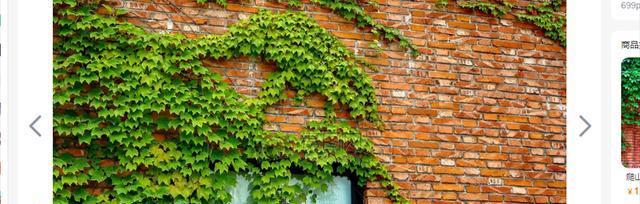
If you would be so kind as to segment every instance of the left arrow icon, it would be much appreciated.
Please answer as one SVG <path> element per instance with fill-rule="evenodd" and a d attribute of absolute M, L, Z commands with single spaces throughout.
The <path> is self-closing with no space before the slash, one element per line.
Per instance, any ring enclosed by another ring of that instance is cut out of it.
<path fill-rule="evenodd" d="M 41 117 L 39 114 L 36 119 L 35 117 L 35 119 L 29 126 L 40 138 L 41 134 L 41 133 L 37 131 L 35 127 L 34 126 L 38 121 Z"/>

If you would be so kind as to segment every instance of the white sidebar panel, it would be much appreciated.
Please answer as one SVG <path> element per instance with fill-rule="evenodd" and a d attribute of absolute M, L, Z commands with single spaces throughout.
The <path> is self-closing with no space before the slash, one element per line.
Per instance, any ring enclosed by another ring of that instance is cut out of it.
<path fill-rule="evenodd" d="M 2 115 L 6 114 L 6 125 L 2 131 L 2 138 L 7 137 L 7 145 L 2 144 L 7 150 L 7 163 L 2 163 L 2 169 L 7 169 L 7 192 L 2 192 L 2 197 L 8 196 L 6 203 L 20 203 L 31 204 L 52 202 L 52 93 L 52 17 L 53 9 L 51 0 L 12 0 L 8 2 L 7 18 L 8 35 L 7 42 L 7 52 L 2 54 L 7 60 L 7 67 L 2 67 L 3 71 L 0 79 L 6 87 L 1 88 L 7 93 L 2 95 Z"/>

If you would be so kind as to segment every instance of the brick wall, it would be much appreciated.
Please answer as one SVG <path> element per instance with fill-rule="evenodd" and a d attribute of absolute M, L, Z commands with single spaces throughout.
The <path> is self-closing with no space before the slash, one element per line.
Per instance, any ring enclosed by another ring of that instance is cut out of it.
<path fill-rule="evenodd" d="M 627 145 L 625 151 L 622 151 L 621 156 L 622 160 L 622 164 L 629 168 L 640 168 L 640 127 L 635 125 L 622 125 L 622 133 L 624 136 L 624 141 Z"/>
<path fill-rule="evenodd" d="M 362 126 L 363 132 L 375 142 L 379 159 L 385 162 L 406 196 L 416 203 L 506 202 L 539 203 L 566 203 L 565 124 L 566 85 L 565 50 L 559 44 L 543 37 L 542 31 L 529 24 L 519 22 L 508 16 L 501 19 L 459 8 L 452 4 L 446 9 L 435 8 L 435 0 L 413 1 L 379 0 L 379 9 L 368 8 L 369 14 L 387 25 L 401 29 L 425 55 L 413 58 L 395 44 L 381 44 L 383 51 L 379 56 L 369 45 L 375 37 L 367 30 L 357 29 L 354 23 L 345 20 L 326 9 L 307 3 L 300 9 L 317 20 L 320 25 L 329 30 L 358 55 L 365 56 L 367 60 L 377 66 L 379 70 L 368 73 L 374 80 L 382 117 L 386 124 L 384 132 Z M 213 4 L 196 4 L 194 0 L 110 0 L 114 6 L 128 8 L 130 13 L 123 19 L 162 33 L 171 30 L 192 36 L 209 33 L 218 34 L 226 32 L 227 27 L 261 9 L 282 10 L 287 7 L 274 1 L 255 0 L 231 1 L 226 8 Z M 204 60 L 211 70 L 223 74 L 242 94 L 255 95 L 266 75 L 276 69 L 275 65 L 258 59 L 238 58 L 230 61 Z M 310 96 L 306 104 L 295 105 L 287 101 L 268 109 L 269 129 L 296 132 L 310 119 L 323 116 L 323 97 Z M 371 184 L 366 192 L 366 203 L 384 203 L 383 192 Z M 514 2 L 520 6 L 528 5 L 528 1 Z"/>

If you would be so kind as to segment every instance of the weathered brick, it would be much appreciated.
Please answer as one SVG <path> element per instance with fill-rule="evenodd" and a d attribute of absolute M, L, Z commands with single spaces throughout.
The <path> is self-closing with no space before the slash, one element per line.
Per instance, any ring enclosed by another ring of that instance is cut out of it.
<path fill-rule="evenodd" d="M 338 37 L 342 38 L 351 39 L 362 39 L 362 36 L 364 36 L 360 33 L 358 33 L 344 32 L 335 31 L 331 33 Z"/>
<path fill-rule="evenodd" d="M 460 193 L 459 196 L 460 200 L 469 201 L 484 201 L 488 200 L 488 196 L 487 194 L 475 193 Z"/>
<path fill-rule="evenodd" d="M 432 116 L 432 117 L 437 115 L 438 113 L 438 111 L 437 110 L 433 110 L 420 108 L 409 108 L 407 111 L 408 114 L 417 115 L 423 115 Z"/>
<path fill-rule="evenodd" d="M 433 189 L 437 191 L 464 191 L 464 186 L 460 185 L 452 184 L 435 184 L 437 185 L 433 185 Z"/>
<path fill-rule="evenodd" d="M 507 170 L 495 169 L 481 169 L 480 171 L 482 176 L 495 177 L 504 177 L 508 176 L 508 172 Z"/>
<path fill-rule="evenodd" d="M 236 11 L 252 13 L 256 13 L 259 11 L 258 8 L 252 7 L 247 7 L 242 5 L 236 4 L 228 4 L 225 8 L 231 11 Z"/>
<path fill-rule="evenodd" d="M 450 49 L 455 49 L 457 47 L 456 44 L 452 43 L 443 42 L 435 41 L 429 41 L 428 44 L 429 47 L 437 48 Z"/>
<path fill-rule="evenodd" d="M 451 79 L 455 79 L 457 78 L 457 74 L 453 73 L 443 72 L 429 72 L 429 77 L 434 78 Z"/>
<path fill-rule="evenodd" d="M 432 142 L 416 141 L 409 141 L 409 147 L 424 148 L 437 149 L 439 146 L 440 145 L 436 142 Z"/>
<path fill-rule="evenodd" d="M 494 53 L 497 54 L 501 53 L 500 49 L 498 48 L 487 46 L 478 45 L 474 45 L 473 47 L 472 45 L 472 50 L 476 52 L 490 53 Z"/>
<path fill-rule="evenodd" d="M 433 173 L 438 174 L 453 174 L 460 175 L 464 174 L 464 169 L 459 167 L 449 167 L 435 166 L 437 167 L 433 167 Z"/>
<path fill-rule="evenodd" d="M 476 24 L 462 22 L 452 21 L 450 22 L 448 22 L 448 26 L 454 28 L 460 28 L 464 29 L 475 30 L 476 28 Z"/>
<path fill-rule="evenodd" d="M 498 47 L 515 48 L 522 48 L 522 43 L 520 42 L 511 41 L 499 40 L 494 40 L 493 43 L 494 46 Z"/>

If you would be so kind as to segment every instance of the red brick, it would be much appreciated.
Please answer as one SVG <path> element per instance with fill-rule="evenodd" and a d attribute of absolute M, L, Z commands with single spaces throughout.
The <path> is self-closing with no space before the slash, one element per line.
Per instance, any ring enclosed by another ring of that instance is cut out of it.
<path fill-rule="evenodd" d="M 484 201 L 488 200 L 488 196 L 487 194 L 475 193 L 460 193 L 459 196 L 460 200 L 469 201 Z"/>
<path fill-rule="evenodd" d="M 280 124 L 280 130 L 284 131 L 285 132 L 300 132 L 298 131 L 302 130 L 302 126 L 298 125 L 290 124 Z"/>
<path fill-rule="evenodd" d="M 236 11 L 252 13 L 257 13 L 259 10 L 257 8 L 253 7 L 249 7 L 241 5 L 235 4 L 228 4 L 225 8 L 231 11 Z"/>
<path fill-rule="evenodd" d="M 504 177 L 508 176 L 508 171 L 504 170 L 496 169 L 482 169 L 481 168 L 480 173 L 482 176 L 495 177 Z"/>
<path fill-rule="evenodd" d="M 533 186 L 532 181 L 528 180 L 519 180 L 509 179 L 505 179 L 504 182 L 505 185 L 514 186 Z"/>
<path fill-rule="evenodd" d="M 429 41 L 428 44 L 429 47 L 437 48 L 450 49 L 454 49 L 456 48 L 456 44 L 444 42 L 433 41 Z"/>
<path fill-rule="evenodd" d="M 457 74 L 453 73 L 443 72 L 429 72 L 429 77 L 434 78 L 451 79 L 455 79 L 457 78 Z"/>
<path fill-rule="evenodd" d="M 362 39 L 362 36 L 364 36 L 360 33 L 355 33 L 343 32 L 335 31 L 331 33 L 336 36 L 341 38 L 352 39 Z"/>
<path fill-rule="evenodd" d="M 437 191 L 464 191 L 464 186 L 460 185 L 450 184 L 435 184 L 434 186 L 433 184 L 433 189 Z"/>
<path fill-rule="evenodd" d="M 412 115 L 423 115 L 432 116 L 437 116 L 438 112 L 439 111 L 434 110 L 419 108 L 409 108 L 407 112 Z"/>
<path fill-rule="evenodd" d="M 393 132 L 387 131 L 383 133 L 384 138 L 385 137 L 392 138 L 413 138 L 413 133 L 411 132 Z"/>
<path fill-rule="evenodd" d="M 476 29 L 476 25 L 474 24 L 461 22 L 451 21 L 453 22 L 448 22 L 449 27 L 456 28 L 460 28 L 465 29 L 474 30 Z"/>
<path fill-rule="evenodd" d="M 522 48 L 522 43 L 513 41 L 498 40 L 494 40 L 493 43 L 494 46 L 498 47 L 515 48 Z"/>
<path fill-rule="evenodd" d="M 472 45 L 472 50 L 477 52 L 492 53 L 499 54 L 501 52 L 499 48 L 491 47 L 490 46 L 474 45 L 473 47 Z"/>
<path fill-rule="evenodd" d="M 407 163 L 414 164 L 415 164 L 434 165 L 439 164 L 439 159 L 435 158 L 425 157 L 407 157 Z"/>
<path fill-rule="evenodd" d="M 453 167 L 449 167 L 435 166 L 437 167 L 433 167 L 433 173 L 438 174 L 453 174 L 460 175 L 464 174 L 464 170 L 463 168 Z"/>
<path fill-rule="evenodd" d="M 414 141 L 409 141 L 409 147 L 424 148 L 437 149 L 439 146 L 440 145 L 436 142 L 432 142 Z"/>
<path fill-rule="evenodd" d="M 456 166 L 465 167 L 486 167 L 486 163 L 484 161 L 474 160 L 458 159 L 460 160 L 456 160 Z"/>

